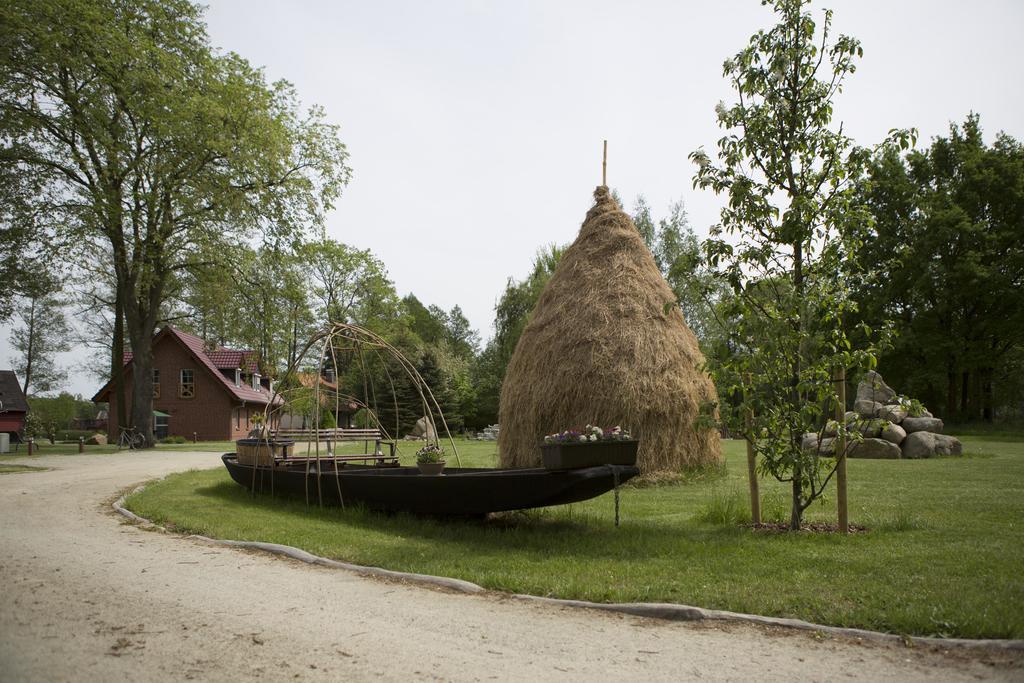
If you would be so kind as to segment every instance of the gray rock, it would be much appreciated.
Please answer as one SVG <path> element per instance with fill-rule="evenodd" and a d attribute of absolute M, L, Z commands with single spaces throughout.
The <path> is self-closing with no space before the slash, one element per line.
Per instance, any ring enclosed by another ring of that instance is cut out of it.
<path fill-rule="evenodd" d="M 899 424 L 906 418 L 908 414 L 906 409 L 897 404 L 890 404 L 882 407 L 879 412 L 879 417 L 892 423 Z"/>
<path fill-rule="evenodd" d="M 944 426 L 942 420 L 934 417 L 907 417 L 900 423 L 908 435 L 917 432 L 923 432 L 942 433 Z"/>
<path fill-rule="evenodd" d="M 908 435 L 900 447 L 904 458 L 911 459 L 931 458 L 935 453 L 935 443 L 934 434 L 927 432 L 915 432 Z"/>
<path fill-rule="evenodd" d="M 844 419 L 847 424 L 856 420 L 860 417 L 855 411 L 847 411 L 844 415 Z"/>
<path fill-rule="evenodd" d="M 884 404 L 888 403 L 896 396 L 896 392 L 890 387 L 885 382 L 881 375 L 874 371 L 868 371 L 861 380 L 858 385 L 856 399 L 859 401 L 863 400 L 876 402 Z"/>
<path fill-rule="evenodd" d="M 873 418 L 878 416 L 879 411 L 883 406 L 883 404 L 870 400 L 859 399 L 854 402 L 854 411 L 861 417 Z"/>
<path fill-rule="evenodd" d="M 961 456 L 963 453 L 962 443 L 956 438 L 949 435 L 935 434 L 936 447 L 935 452 L 936 455 Z"/>
<path fill-rule="evenodd" d="M 888 440 L 877 438 L 866 438 L 859 442 L 850 444 L 849 452 L 847 457 L 851 458 L 870 459 L 897 459 L 901 458 L 901 448 Z"/>
<path fill-rule="evenodd" d="M 834 420 L 829 420 L 826 425 L 823 436 L 828 437 L 833 437 L 837 436 L 838 432 L 838 422 Z"/>
<path fill-rule="evenodd" d="M 962 455 L 962 445 L 959 440 L 951 436 L 928 432 L 915 432 L 908 435 L 902 445 L 903 457 L 913 459 L 928 458 L 939 455 Z"/>
<path fill-rule="evenodd" d="M 899 425 L 890 423 L 881 431 L 881 438 L 898 445 L 907 437 L 906 431 Z"/>
<path fill-rule="evenodd" d="M 835 445 L 834 438 L 823 438 L 819 441 L 817 433 L 811 432 L 803 434 L 802 441 L 802 447 L 805 452 L 813 452 L 817 451 L 821 456 L 831 456 L 834 452 Z"/>
<path fill-rule="evenodd" d="M 425 439 L 428 441 L 436 441 L 437 439 L 435 425 L 425 416 L 417 420 L 412 432 L 409 436 Z"/>
<path fill-rule="evenodd" d="M 931 412 L 926 409 L 924 409 L 921 416 L 924 417 L 931 418 L 935 416 L 931 413 Z"/>

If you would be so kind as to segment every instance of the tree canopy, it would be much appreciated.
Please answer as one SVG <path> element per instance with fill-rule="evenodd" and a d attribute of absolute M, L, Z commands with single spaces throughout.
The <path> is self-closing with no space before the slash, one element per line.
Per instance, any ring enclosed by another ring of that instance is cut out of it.
<path fill-rule="evenodd" d="M 269 85 L 261 72 L 236 54 L 216 54 L 210 47 L 199 7 L 186 0 L 141 0 L 129 4 L 107 0 L 13 0 L 0 7 L 0 23 L 6 27 L 0 42 L 0 102 L 4 163 L 15 169 L 16 185 L 36 188 L 30 212 L 18 212 L 12 217 L 38 231 L 40 220 L 51 242 L 69 247 L 82 243 L 92 244 L 110 260 L 115 282 L 115 316 L 122 318 L 134 354 L 133 397 L 151 397 L 152 335 L 173 281 L 192 266 L 198 245 L 232 244 L 256 231 L 285 239 L 319 224 L 349 178 L 347 151 L 319 108 L 302 109 L 293 87 L 283 80 Z M 134 400 L 132 420 L 151 442 L 149 399 Z M 114 347 L 112 366 L 122 350 Z"/>
<path fill-rule="evenodd" d="M 778 24 L 756 33 L 745 48 L 724 63 L 723 70 L 738 98 L 731 107 L 721 102 L 716 109 L 718 124 L 727 131 L 718 143 L 718 166 L 703 149 L 690 154 L 698 168 L 693 185 L 726 195 L 727 204 L 705 245 L 707 264 L 731 291 L 725 318 L 730 321 L 728 353 L 709 356 L 708 365 L 723 401 L 719 408 L 722 423 L 751 442 L 765 472 L 792 485 L 791 528 L 799 528 L 804 510 L 823 493 L 837 463 L 802 445 L 804 433 L 821 431 L 837 398 L 832 373 L 838 368 L 863 371 L 875 362 L 871 333 L 863 334 L 861 347 L 851 347 L 844 320 L 854 308 L 850 291 L 861 227 L 872 218 L 857 196 L 854 181 L 861 176 L 870 155 L 831 123 L 835 100 L 863 51 L 855 37 L 832 34 L 832 13 L 826 10 L 820 30 L 802 0 L 774 0 Z M 888 142 L 909 146 L 913 134 L 896 130 Z"/>
<path fill-rule="evenodd" d="M 990 146 L 984 143 L 979 115 L 970 114 L 962 125 L 951 124 L 948 137 L 936 137 L 928 148 L 901 155 L 895 150 L 885 150 L 872 159 L 869 178 L 862 184 L 862 194 L 875 219 L 865 238 L 864 260 L 880 269 L 880 276 L 864 283 L 857 294 L 863 320 L 893 318 L 898 332 L 892 348 L 881 358 L 881 368 L 908 392 L 943 410 L 946 419 L 993 419 L 998 403 L 997 391 L 1018 391 L 1024 383 L 1015 377 L 1012 362 L 1023 347 L 1019 333 L 1024 325 L 1024 153 L 1020 142 L 1000 132 Z"/>

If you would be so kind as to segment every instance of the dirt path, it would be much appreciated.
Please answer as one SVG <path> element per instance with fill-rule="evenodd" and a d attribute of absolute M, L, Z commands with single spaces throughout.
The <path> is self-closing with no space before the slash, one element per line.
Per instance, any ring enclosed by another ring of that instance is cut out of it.
<path fill-rule="evenodd" d="M 0 680 L 119 680 L 186 679 L 227 680 L 251 678 L 337 680 L 519 680 L 528 679 L 647 680 L 714 679 L 820 680 L 837 678 L 919 680 L 1020 679 L 1024 670 L 1008 656 L 964 655 L 832 639 L 817 641 L 812 634 L 742 626 L 676 623 L 522 602 L 493 595 L 465 595 L 367 578 L 261 554 L 211 546 L 172 535 L 143 531 L 110 512 L 109 501 L 119 490 L 172 471 L 219 465 L 216 453 L 163 453 L 39 458 L 30 464 L 52 467 L 51 471 L 0 476 Z"/>

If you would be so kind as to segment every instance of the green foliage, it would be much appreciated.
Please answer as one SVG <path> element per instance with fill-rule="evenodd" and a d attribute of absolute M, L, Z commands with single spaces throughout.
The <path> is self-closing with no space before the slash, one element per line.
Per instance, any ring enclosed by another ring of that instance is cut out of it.
<path fill-rule="evenodd" d="M 45 422 L 43 417 L 31 410 L 26 416 L 23 429 L 23 435 L 26 439 L 31 438 L 39 439 L 45 436 L 47 431 Z"/>
<path fill-rule="evenodd" d="M 777 0 L 772 3 L 780 23 L 753 36 L 748 46 L 724 64 L 724 73 L 736 90 L 738 102 L 715 107 L 719 126 L 727 131 L 718 143 L 718 167 L 702 149 L 690 154 L 698 169 L 693 185 L 727 195 L 728 202 L 705 244 L 705 263 L 732 294 L 723 304 L 722 318 L 729 323 L 725 344 L 708 358 L 708 366 L 723 401 L 718 407 L 722 423 L 733 433 L 744 434 L 757 451 L 763 472 L 792 485 L 791 528 L 798 528 L 805 510 L 824 493 L 835 465 L 802 448 L 802 434 L 819 431 L 830 415 L 837 397 L 831 376 L 836 368 L 867 369 L 874 366 L 876 333 L 865 327 L 862 346 L 853 348 L 844 321 L 854 309 L 850 291 L 861 226 L 871 220 L 866 208 L 857 198 L 851 182 L 860 177 L 870 155 L 841 132 L 830 129 L 834 100 L 862 52 L 858 40 L 847 36 L 831 37 L 831 12 L 826 11 L 820 35 L 802 0 Z M 909 145 L 911 132 L 893 132 L 886 144 Z M 752 425 L 745 424 L 748 413 L 753 415 Z"/>
<path fill-rule="evenodd" d="M 294 88 L 286 82 L 267 83 L 263 73 L 234 53 L 216 54 L 210 46 L 199 7 L 186 0 L 142 0 L 126 3 L 103 0 L 14 0 L 0 4 L 0 23 L 14 40 L 0 40 L 0 131 L 6 160 L 18 170 L 20 183 L 35 188 L 30 211 L 14 213 L 15 218 L 42 222 L 42 229 L 64 248 L 108 259 L 134 357 L 132 422 L 140 425 L 150 442 L 151 339 L 159 318 L 178 287 L 180 274 L 197 265 L 195 257 L 259 234 L 289 240 L 322 220 L 348 181 L 347 152 L 320 108 L 301 108 Z"/>
<path fill-rule="evenodd" d="M 898 405 L 905 409 L 909 417 L 920 417 L 924 415 L 927 410 L 921 401 L 915 398 L 910 398 L 906 396 L 900 395 L 895 398 Z"/>
<path fill-rule="evenodd" d="M 321 326 L 331 322 L 348 322 L 376 330 L 398 317 L 400 304 L 392 282 L 388 279 L 385 265 L 368 250 L 359 250 L 325 237 L 303 245 L 298 252 L 301 261 L 312 275 L 311 292 L 317 318 Z"/>
<path fill-rule="evenodd" d="M 185 444 L 190 442 L 186 437 L 179 435 L 171 435 L 161 440 L 160 443 L 165 444 Z"/>
<path fill-rule="evenodd" d="M 70 350 L 70 331 L 63 308 L 63 303 L 59 289 L 35 292 L 15 309 L 19 324 L 12 329 L 9 340 L 16 355 L 12 359 L 14 372 L 23 379 L 23 391 L 28 396 L 49 392 L 58 389 L 67 378 L 67 372 L 56 364 L 56 354 Z"/>
<path fill-rule="evenodd" d="M 45 436 L 53 442 L 60 438 L 70 429 L 72 421 L 76 418 L 92 419 L 95 415 L 95 407 L 91 402 L 66 392 L 62 392 L 54 397 L 29 397 L 30 415 L 34 416 L 34 436 L 38 438 Z M 92 432 L 86 432 L 85 436 L 91 436 Z"/>
<path fill-rule="evenodd" d="M 321 412 L 319 428 L 322 429 L 334 429 L 338 427 L 336 418 L 332 410 L 324 410 Z"/>
<path fill-rule="evenodd" d="M 1024 149 L 1020 142 L 1001 132 L 990 146 L 984 143 L 979 115 L 970 114 L 962 125 L 951 124 L 948 137 L 936 137 L 929 148 L 902 156 L 894 149 L 879 152 L 871 159 L 869 176 L 859 188 L 875 219 L 864 235 L 864 260 L 877 264 L 881 275 L 858 286 L 857 297 L 864 321 L 888 317 L 895 319 L 900 331 L 892 349 L 881 358 L 880 365 L 890 382 L 926 402 L 948 419 L 993 421 L 999 412 L 1019 411 L 1024 388 L 1019 360 L 1023 348 L 1019 332 L 1024 322 Z"/>

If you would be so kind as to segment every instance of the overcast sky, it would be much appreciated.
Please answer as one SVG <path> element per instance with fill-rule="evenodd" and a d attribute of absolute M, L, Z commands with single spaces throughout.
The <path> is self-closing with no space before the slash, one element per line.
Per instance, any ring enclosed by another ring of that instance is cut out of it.
<path fill-rule="evenodd" d="M 448 309 L 458 304 L 484 339 L 492 336 L 493 307 L 508 277 L 524 278 L 539 246 L 573 240 L 600 179 L 601 140 L 609 139 L 609 182 L 630 205 L 642 193 L 659 218 L 675 200 L 684 200 L 694 230 L 702 237 L 716 220 L 720 202 L 713 194 L 691 189 L 693 168 L 686 155 L 702 145 L 712 151 L 720 133 L 713 120 L 715 103 L 734 100 L 722 73 L 722 62 L 742 48 L 752 33 L 774 23 L 772 13 L 755 0 L 711 2 L 512 1 L 506 2 L 387 2 L 212 0 L 206 15 L 212 44 L 265 68 L 268 79 L 290 79 L 305 103 L 323 105 L 348 147 L 354 175 L 326 226 L 330 237 L 373 252 L 384 261 L 399 292 Z M 918 127 L 921 146 L 976 110 L 989 141 L 999 129 L 1024 139 L 1024 58 L 1021 51 L 1024 1 L 836 0 L 812 6 L 817 18 L 825 6 L 835 9 L 834 28 L 861 39 L 865 55 L 837 104 L 836 119 L 859 144 L 874 144 L 893 127 Z M 70 390 L 91 396 L 99 384 L 87 375 L 73 373 Z M 9 326 L 0 326 L 0 367 L 10 357 Z"/>

